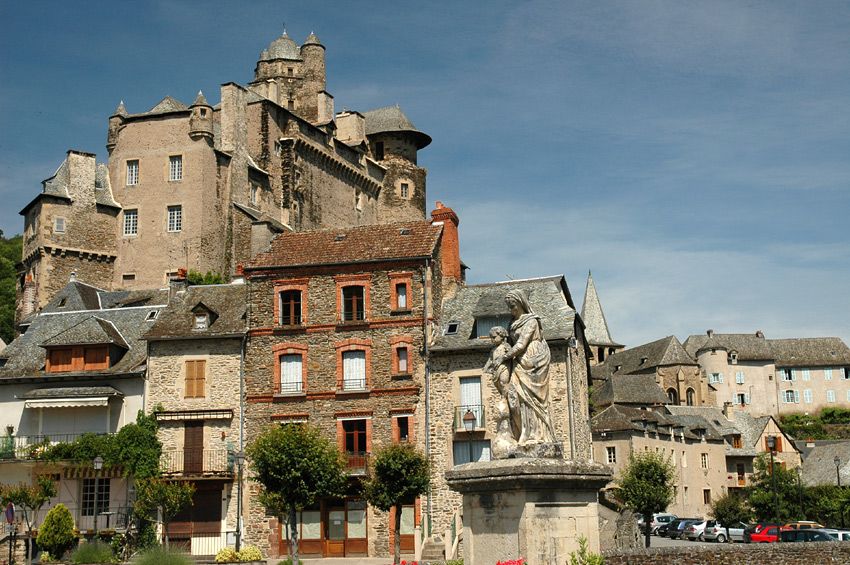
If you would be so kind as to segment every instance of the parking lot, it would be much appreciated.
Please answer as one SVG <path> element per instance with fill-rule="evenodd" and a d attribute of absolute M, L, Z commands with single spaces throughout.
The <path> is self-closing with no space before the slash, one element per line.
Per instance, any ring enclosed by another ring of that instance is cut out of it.
<path fill-rule="evenodd" d="M 677 547 L 699 545 L 721 545 L 716 542 L 709 542 L 691 541 L 687 539 L 671 539 L 666 537 L 656 536 L 651 536 L 651 547 Z M 643 536 L 640 541 L 643 541 Z"/>

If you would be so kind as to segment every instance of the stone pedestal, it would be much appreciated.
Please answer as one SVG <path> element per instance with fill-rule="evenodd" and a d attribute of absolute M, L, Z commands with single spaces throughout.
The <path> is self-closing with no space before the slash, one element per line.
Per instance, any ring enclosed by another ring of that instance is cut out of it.
<path fill-rule="evenodd" d="M 599 463 L 537 458 L 516 458 L 461 465 L 446 473 L 448 486 L 463 495 L 464 563 L 468 565 L 494 565 L 499 561 L 524 558 L 527 565 L 562 565 L 569 560 L 569 552 L 577 550 L 579 537 L 583 535 L 588 541 L 588 549 L 599 552 L 598 493 L 612 478 L 608 469 Z"/>

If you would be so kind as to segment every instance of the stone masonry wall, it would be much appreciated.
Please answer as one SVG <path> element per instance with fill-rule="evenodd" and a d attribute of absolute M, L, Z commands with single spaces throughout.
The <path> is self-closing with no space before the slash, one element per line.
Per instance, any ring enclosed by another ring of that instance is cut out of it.
<path fill-rule="evenodd" d="M 624 565 L 638 563 L 645 565 L 771 565 L 779 563 L 786 565 L 818 565 L 823 564 L 850 563 L 850 544 L 842 542 L 812 542 L 806 543 L 734 544 L 713 544 L 709 546 L 698 546 L 667 548 L 655 548 L 605 552 L 605 565 Z"/>

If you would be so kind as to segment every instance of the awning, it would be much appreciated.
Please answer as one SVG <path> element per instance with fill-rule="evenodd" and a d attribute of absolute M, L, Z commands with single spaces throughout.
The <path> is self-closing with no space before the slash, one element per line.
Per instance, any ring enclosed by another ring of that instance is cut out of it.
<path fill-rule="evenodd" d="M 34 399 L 25 401 L 25 408 L 67 408 L 90 407 L 95 407 L 108 406 L 108 397 L 91 397 L 85 398 L 74 397 L 70 398 Z"/>

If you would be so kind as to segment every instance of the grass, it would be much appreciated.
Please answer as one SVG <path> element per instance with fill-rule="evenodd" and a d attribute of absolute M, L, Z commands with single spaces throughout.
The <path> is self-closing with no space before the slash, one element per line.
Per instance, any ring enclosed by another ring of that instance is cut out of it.
<path fill-rule="evenodd" d="M 166 549 L 162 546 L 155 546 L 139 554 L 139 555 L 132 560 L 132 565 L 194 565 L 192 558 L 183 552 L 171 549 Z"/>
<path fill-rule="evenodd" d="M 76 565 L 106 563 L 117 563 L 117 559 L 110 545 L 97 541 L 83 543 L 70 555 L 70 561 Z"/>

